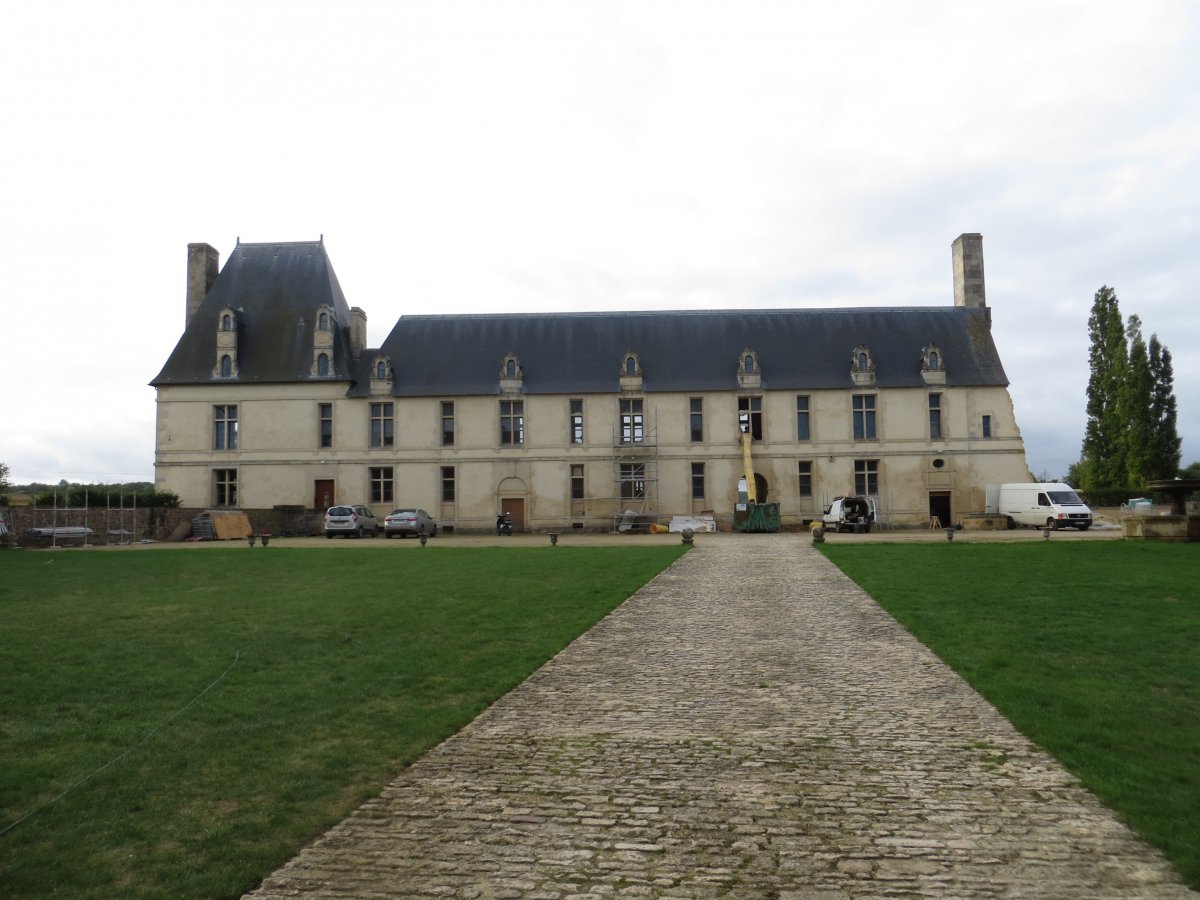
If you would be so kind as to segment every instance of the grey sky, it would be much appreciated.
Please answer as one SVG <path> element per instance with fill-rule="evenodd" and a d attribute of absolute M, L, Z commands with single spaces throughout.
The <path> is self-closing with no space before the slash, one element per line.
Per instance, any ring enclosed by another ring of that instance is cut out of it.
<path fill-rule="evenodd" d="M 1 15 L 0 92 L 6 136 L 0 146 L 0 236 L 7 318 L 3 383 L 9 418 L 0 449 L 14 481 L 119 481 L 153 478 L 154 377 L 183 329 L 186 243 L 207 240 L 226 259 L 238 236 L 247 241 L 312 240 L 323 234 L 349 303 L 365 308 L 373 346 L 403 313 L 950 304 L 950 243 L 960 232 L 982 232 L 993 325 L 1033 470 L 1059 476 L 1080 454 L 1087 374 L 1087 319 L 1096 289 L 1114 285 L 1125 317 L 1135 312 L 1173 353 L 1185 464 L 1200 457 L 1200 326 L 1193 295 L 1200 278 L 1200 16 L 1188 2 L 861 2 L 843 5 L 796 2 L 247 2 L 194 5 L 155 2 L 10 4 Z"/>

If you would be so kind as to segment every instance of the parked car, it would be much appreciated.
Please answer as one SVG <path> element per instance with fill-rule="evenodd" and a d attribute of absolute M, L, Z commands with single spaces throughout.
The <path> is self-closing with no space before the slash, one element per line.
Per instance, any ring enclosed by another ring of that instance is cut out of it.
<path fill-rule="evenodd" d="M 330 507 L 325 514 L 324 531 L 326 537 L 331 538 L 338 533 L 348 537 L 352 536 L 361 538 L 365 533 L 373 537 L 377 535 L 379 530 L 378 520 L 371 510 L 363 505 L 341 505 Z"/>
<path fill-rule="evenodd" d="M 384 519 L 384 538 L 390 538 L 394 535 L 398 535 L 403 538 L 409 535 L 418 535 L 423 532 L 431 537 L 437 536 L 437 526 L 433 519 L 425 510 L 416 508 L 396 509 Z"/>

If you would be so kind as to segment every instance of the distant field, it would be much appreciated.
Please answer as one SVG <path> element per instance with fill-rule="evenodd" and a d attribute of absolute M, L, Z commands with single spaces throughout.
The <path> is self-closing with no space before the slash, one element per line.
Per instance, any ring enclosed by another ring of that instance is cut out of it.
<path fill-rule="evenodd" d="M 1094 792 L 1148 840 L 1163 849 L 1194 888 L 1200 888 L 1200 548 L 1194 544 L 1061 542 L 906 544 L 861 543 L 824 545 L 826 555 L 1005 714 L 1022 732 L 1054 754 Z"/>
<path fill-rule="evenodd" d="M 0 896 L 204 898 L 238 896 L 291 856 L 304 842 L 341 818 L 425 750 L 457 730 L 685 552 L 682 546 L 441 549 L 402 553 L 365 546 L 350 554 L 299 548 L 129 551 L 0 552 L 0 671 Z"/>

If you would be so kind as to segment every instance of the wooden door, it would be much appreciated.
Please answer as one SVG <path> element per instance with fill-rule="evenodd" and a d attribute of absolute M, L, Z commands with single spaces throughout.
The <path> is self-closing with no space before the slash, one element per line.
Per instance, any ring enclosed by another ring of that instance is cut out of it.
<path fill-rule="evenodd" d="M 323 512 L 334 504 L 335 492 L 335 483 L 333 479 L 317 479 L 315 483 L 313 508 L 317 511 Z"/>
<path fill-rule="evenodd" d="M 520 533 L 525 530 L 524 509 L 524 498 L 501 498 L 501 513 L 509 517 L 512 524 L 514 533 Z"/>

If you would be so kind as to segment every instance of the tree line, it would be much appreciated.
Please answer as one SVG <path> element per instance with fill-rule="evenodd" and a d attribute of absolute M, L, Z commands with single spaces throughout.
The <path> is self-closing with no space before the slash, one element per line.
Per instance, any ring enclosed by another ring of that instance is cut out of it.
<path fill-rule="evenodd" d="M 1090 374 L 1087 387 L 1087 419 L 1079 463 L 1074 464 L 1068 477 L 1080 489 L 1091 492 L 1122 489 L 1141 493 L 1150 481 L 1174 478 L 1180 474 L 1182 441 L 1177 429 L 1177 407 L 1173 386 L 1172 355 L 1153 332 L 1147 341 L 1143 335 L 1141 319 L 1135 314 L 1123 320 L 1115 290 L 1103 285 L 1096 293 L 1088 322 Z"/>

